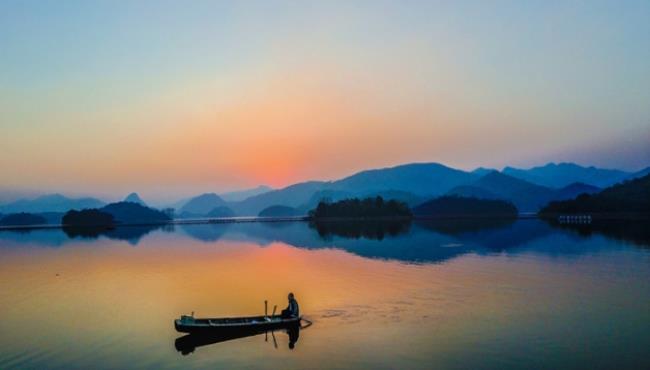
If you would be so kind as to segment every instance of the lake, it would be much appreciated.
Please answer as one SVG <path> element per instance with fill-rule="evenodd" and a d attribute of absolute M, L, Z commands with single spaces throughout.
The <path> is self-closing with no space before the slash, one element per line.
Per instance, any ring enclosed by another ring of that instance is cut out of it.
<path fill-rule="evenodd" d="M 650 248 L 645 225 L 554 226 L 539 220 L 510 221 L 446 221 L 387 224 L 336 223 L 312 225 L 305 222 L 184 225 L 161 227 L 124 227 L 100 233 L 76 230 L 0 231 L 0 369 L 220 368 L 315 369 L 579 369 L 649 369 L 650 365 Z M 183 340 L 173 327 L 173 319 L 192 312 L 197 316 L 258 315 L 264 313 L 264 300 L 283 309 L 288 291 L 294 291 L 302 312 L 314 325 L 292 333 L 281 331 L 211 344 Z"/>

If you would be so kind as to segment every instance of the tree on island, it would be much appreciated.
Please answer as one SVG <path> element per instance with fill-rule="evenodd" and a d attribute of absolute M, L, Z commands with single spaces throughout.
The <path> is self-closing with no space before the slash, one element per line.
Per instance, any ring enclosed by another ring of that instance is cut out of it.
<path fill-rule="evenodd" d="M 46 224 L 47 220 L 43 217 L 38 215 L 22 212 L 24 213 L 18 213 L 10 214 L 5 216 L 0 219 L 0 225 L 5 226 L 16 226 L 33 225 L 37 225 Z"/>
<path fill-rule="evenodd" d="M 315 209 L 309 212 L 310 217 L 315 219 L 332 218 L 411 218 L 412 214 L 409 208 L 405 203 L 394 200 L 386 201 L 380 196 L 362 199 L 354 198 L 341 200 L 333 203 L 326 200 L 321 201 Z"/>
<path fill-rule="evenodd" d="M 111 214 L 114 218 L 116 223 L 121 224 L 151 224 L 166 223 L 171 221 L 171 217 L 167 214 L 161 211 L 130 202 L 115 202 L 107 205 L 101 208 L 100 211 Z"/>
<path fill-rule="evenodd" d="M 63 216 L 62 221 L 63 225 L 68 226 L 86 226 L 109 227 L 114 226 L 115 223 L 113 215 L 96 209 L 85 209 L 80 211 L 74 210 L 69 211 Z"/>

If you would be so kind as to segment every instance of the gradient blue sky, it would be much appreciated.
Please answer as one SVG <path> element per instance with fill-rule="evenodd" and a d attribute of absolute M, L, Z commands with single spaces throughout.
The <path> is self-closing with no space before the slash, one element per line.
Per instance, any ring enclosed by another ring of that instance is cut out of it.
<path fill-rule="evenodd" d="M 416 161 L 435 161 L 459 168 L 518 166 L 532 166 L 555 160 L 634 170 L 650 165 L 650 1 L 620 1 L 332 2 L 100 1 L 5 1 L 0 2 L 0 157 L 1 187 L 119 195 L 134 190 L 154 196 L 240 188 L 265 183 L 278 187 L 306 179 L 332 179 L 363 169 Z"/>

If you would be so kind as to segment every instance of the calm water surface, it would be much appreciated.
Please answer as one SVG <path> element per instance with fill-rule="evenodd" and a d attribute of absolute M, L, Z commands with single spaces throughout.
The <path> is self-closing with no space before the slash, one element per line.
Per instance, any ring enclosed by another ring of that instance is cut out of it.
<path fill-rule="evenodd" d="M 644 233 L 619 227 L 612 232 L 558 228 L 535 219 L 508 223 L 445 222 L 403 225 L 309 225 L 305 223 L 261 223 L 177 226 L 173 228 L 123 228 L 99 235 L 59 230 L 39 230 L 26 233 L 0 231 L 0 369 L 93 368 L 157 368 L 382 369 L 529 369 L 588 368 L 593 369 L 650 368 L 650 249 Z M 179 348 L 171 320 L 193 310 L 197 316 L 261 315 L 265 299 L 284 308 L 288 291 L 295 292 L 303 314 L 315 323 L 300 332 L 293 349 L 289 349 L 289 335 L 282 331 L 192 348 Z"/>

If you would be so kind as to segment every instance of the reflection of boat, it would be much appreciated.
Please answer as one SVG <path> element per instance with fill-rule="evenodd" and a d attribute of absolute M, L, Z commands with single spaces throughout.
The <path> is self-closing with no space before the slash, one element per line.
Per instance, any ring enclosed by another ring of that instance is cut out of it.
<path fill-rule="evenodd" d="M 282 319 L 280 316 L 263 316 L 234 318 L 212 319 L 194 319 L 195 322 L 200 320 L 201 329 L 196 330 L 195 326 L 189 329 L 187 325 L 181 323 L 183 317 L 179 320 L 174 320 L 177 331 L 192 330 L 191 334 L 180 337 L 175 340 L 175 348 L 184 355 L 190 354 L 198 347 L 268 333 L 270 331 L 277 349 L 277 343 L 275 339 L 274 331 L 281 330 L 285 330 L 289 338 L 289 348 L 293 349 L 299 337 L 300 329 L 310 326 L 311 322 L 302 328 L 301 323 L 301 318 Z M 212 321 L 216 324 L 207 328 L 204 321 Z M 192 316 L 185 316 L 186 320 Z M 264 323 L 258 323 L 259 320 L 264 321 Z"/>
<path fill-rule="evenodd" d="M 258 330 L 264 332 L 286 327 L 290 325 L 300 323 L 301 317 L 288 318 L 284 318 L 279 315 L 226 318 L 195 318 L 191 316 L 184 315 L 174 321 L 175 329 L 180 332 L 196 334 L 204 334 L 223 333 Z"/>

